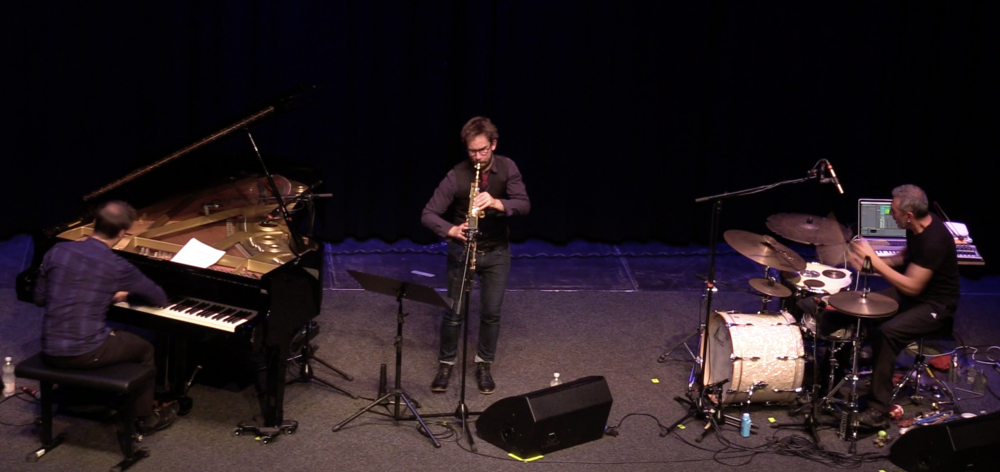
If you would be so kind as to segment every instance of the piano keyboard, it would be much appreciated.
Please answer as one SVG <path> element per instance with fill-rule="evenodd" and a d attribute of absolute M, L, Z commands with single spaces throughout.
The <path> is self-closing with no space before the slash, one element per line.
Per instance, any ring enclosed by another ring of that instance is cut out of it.
<path fill-rule="evenodd" d="M 985 265 L 983 257 L 979 254 L 975 245 L 962 243 L 964 244 L 956 244 L 957 256 L 959 265 Z M 878 245 L 872 244 L 873 249 L 878 257 L 889 257 L 897 255 L 905 248 L 905 244 L 886 244 Z"/>
<path fill-rule="evenodd" d="M 238 326 L 255 317 L 258 312 L 254 311 L 190 297 L 177 296 L 169 299 L 167 306 L 157 307 L 138 305 L 131 305 L 126 302 L 116 303 L 115 305 L 121 307 L 179 321 L 207 327 L 229 332 L 234 332 Z"/>

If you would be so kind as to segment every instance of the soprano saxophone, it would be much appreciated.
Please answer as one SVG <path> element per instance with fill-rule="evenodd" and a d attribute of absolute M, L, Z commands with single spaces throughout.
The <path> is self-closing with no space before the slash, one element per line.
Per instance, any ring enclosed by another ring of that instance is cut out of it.
<path fill-rule="evenodd" d="M 480 182 L 481 162 L 475 165 L 475 175 L 470 187 L 470 201 L 467 216 L 469 244 L 471 253 L 470 256 L 470 270 L 475 270 L 476 263 L 475 259 L 476 255 L 476 237 L 478 233 L 478 224 L 479 218 L 485 217 L 485 212 L 475 206 L 474 201 L 476 197 L 480 192 Z"/>

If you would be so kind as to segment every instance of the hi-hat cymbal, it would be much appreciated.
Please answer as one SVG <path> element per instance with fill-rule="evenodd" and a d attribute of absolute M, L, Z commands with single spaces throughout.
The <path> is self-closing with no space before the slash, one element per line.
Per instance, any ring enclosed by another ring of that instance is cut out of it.
<path fill-rule="evenodd" d="M 874 318 L 889 316 L 893 314 L 897 311 L 899 306 L 897 302 L 891 298 L 877 293 L 867 293 L 859 291 L 844 291 L 830 296 L 828 303 L 839 311 L 848 314 L 861 317 Z"/>
<path fill-rule="evenodd" d="M 740 230 L 729 230 L 724 233 L 724 239 L 736 251 L 757 263 L 763 265 L 781 270 L 792 271 L 800 271 L 806 269 L 806 263 L 804 259 L 792 250 L 768 235 L 762 235 Z"/>
<path fill-rule="evenodd" d="M 828 218 L 804 214 L 780 213 L 768 217 L 766 224 L 769 229 L 775 233 L 790 240 L 806 244 L 832 244 L 843 243 L 851 238 L 851 234 L 847 227 L 837 222 L 832 216 Z"/>
<path fill-rule="evenodd" d="M 792 292 L 789 288 L 774 281 L 774 280 L 767 278 L 752 278 L 749 282 L 752 288 L 753 288 L 759 292 L 772 297 L 783 298 L 791 296 Z"/>

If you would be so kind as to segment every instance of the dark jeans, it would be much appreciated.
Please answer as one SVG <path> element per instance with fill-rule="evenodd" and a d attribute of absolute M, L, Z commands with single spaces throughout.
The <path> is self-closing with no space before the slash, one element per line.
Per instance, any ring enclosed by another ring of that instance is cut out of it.
<path fill-rule="evenodd" d="M 480 293 L 478 357 L 485 362 L 494 362 L 500 326 L 500 313 L 509 273 L 511 256 L 508 243 L 504 243 L 487 251 L 477 251 L 475 272 L 478 276 L 480 284 Z M 448 310 L 444 312 L 440 333 L 440 342 L 439 361 L 453 364 L 456 360 L 462 317 L 453 310 Z M 465 266 L 464 252 L 464 244 L 450 242 L 448 248 L 447 270 L 448 282 L 448 296 L 457 302 Z"/>
<path fill-rule="evenodd" d="M 894 386 L 893 381 L 896 359 L 900 352 L 910 343 L 923 336 L 945 328 L 953 322 L 954 311 L 918 302 L 907 297 L 902 297 L 894 288 L 878 292 L 899 301 L 900 305 L 898 313 L 882 322 L 875 330 L 870 332 L 873 352 L 874 363 L 868 397 L 870 407 L 883 412 L 888 411 L 888 406 Z"/>
<path fill-rule="evenodd" d="M 55 356 L 43 355 L 44 361 L 50 366 L 63 369 L 72 369 L 89 370 L 128 362 L 139 363 L 154 367 L 154 347 L 146 340 L 134 334 L 123 331 L 113 330 L 103 344 L 93 351 L 78 356 Z M 137 417 L 150 416 L 153 412 L 155 380 L 151 379 L 147 384 L 140 387 L 135 407 Z"/>

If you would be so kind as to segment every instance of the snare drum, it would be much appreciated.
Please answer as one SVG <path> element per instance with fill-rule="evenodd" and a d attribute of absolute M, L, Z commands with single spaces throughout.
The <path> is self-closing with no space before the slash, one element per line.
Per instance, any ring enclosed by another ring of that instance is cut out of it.
<path fill-rule="evenodd" d="M 842 290 L 849 288 L 853 280 L 852 275 L 850 271 L 814 262 L 809 262 L 804 270 L 797 272 L 782 272 L 782 278 L 796 292 L 797 298 L 813 295 L 830 295 L 838 293 Z"/>
<path fill-rule="evenodd" d="M 725 404 L 746 402 L 751 388 L 755 382 L 765 382 L 766 386 L 756 391 L 749 397 L 753 403 L 769 402 L 780 403 L 789 403 L 795 400 L 803 381 L 805 366 L 805 353 L 800 329 L 791 315 L 786 312 L 775 314 L 744 314 L 732 312 L 714 312 L 710 318 L 708 329 L 707 359 L 704 372 L 704 385 L 710 385 L 725 379 L 731 379 L 722 386 L 721 402 Z"/>

